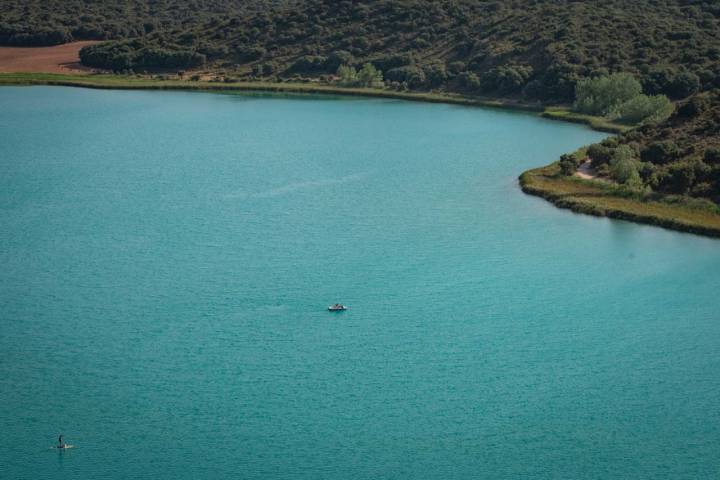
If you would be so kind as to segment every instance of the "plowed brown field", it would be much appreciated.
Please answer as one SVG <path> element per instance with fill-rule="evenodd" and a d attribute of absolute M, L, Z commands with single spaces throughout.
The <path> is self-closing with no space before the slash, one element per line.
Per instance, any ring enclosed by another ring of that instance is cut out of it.
<path fill-rule="evenodd" d="M 0 47 L 0 72 L 6 73 L 15 72 L 69 73 L 86 73 L 91 70 L 79 64 L 79 51 L 82 47 L 96 43 L 95 41 L 81 41 L 50 47 Z"/>

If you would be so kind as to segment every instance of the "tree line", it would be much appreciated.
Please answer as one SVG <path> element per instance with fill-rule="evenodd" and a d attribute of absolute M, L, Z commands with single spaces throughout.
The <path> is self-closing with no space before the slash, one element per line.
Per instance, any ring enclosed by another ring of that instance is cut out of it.
<path fill-rule="evenodd" d="M 229 71 L 238 78 L 290 79 L 294 77 L 334 75 L 341 64 L 360 70 L 367 62 L 383 72 L 386 84 L 397 89 L 437 90 L 556 103 L 574 101 L 577 81 L 627 71 L 640 81 L 647 96 L 664 94 L 674 101 L 720 85 L 719 3 L 695 0 L 607 0 L 599 16 L 596 2 L 588 0 L 312 0 L 171 0 L 114 2 L 109 0 L 6 0 L 1 15 L 0 44 L 57 43 L 71 39 L 111 39 L 111 46 L 94 47 L 84 57 L 94 67 L 112 69 L 138 64 L 142 69 L 191 68 L 203 58 L 212 66 Z M 647 99 L 639 99 L 633 109 L 647 108 Z"/>

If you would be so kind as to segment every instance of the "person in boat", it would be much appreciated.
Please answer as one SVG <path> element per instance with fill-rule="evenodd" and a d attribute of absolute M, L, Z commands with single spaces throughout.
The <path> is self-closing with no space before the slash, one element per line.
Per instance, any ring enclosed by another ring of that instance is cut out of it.
<path fill-rule="evenodd" d="M 63 449 L 67 446 L 66 445 L 63 441 L 63 435 L 59 435 L 58 439 L 58 443 L 57 448 L 62 449 Z"/>

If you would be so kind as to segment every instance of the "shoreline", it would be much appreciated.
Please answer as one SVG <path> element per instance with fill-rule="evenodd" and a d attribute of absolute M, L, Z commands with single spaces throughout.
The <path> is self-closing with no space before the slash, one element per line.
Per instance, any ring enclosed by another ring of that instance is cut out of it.
<path fill-rule="evenodd" d="M 553 107 L 548 107 L 540 114 L 544 118 L 554 120 L 587 125 L 594 130 L 608 133 L 617 134 L 625 133 L 633 128 L 633 126 L 625 125 L 612 122 L 601 117 L 596 117 L 589 115 L 574 112 L 567 108 Z"/>
<path fill-rule="evenodd" d="M 530 112 L 549 119 L 582 124 L 595 130 L 617 134 L 628 130 L 633 127 L 613 123 L 601 118 L 578 114 L 566 108 L 448 94 L 403 92 L 364 88 L 350 88 L 319 84 L 305 83 L 240 82 L 224 83 L 181 80 L 163 80 L 107 75 L 81 75 L 38 73 L 0 73 L 0 86 L 26 86 L 41 85 L 104 89 L 131 90 L 162 90 L 218 92 L 252 92 L 341 95 L 482 107 Z M 651 200 L 633 198 L 625 194 L 621 195 L 593 181 L 559 176 L 557 162 L 523 172 L 519 177 L 519 186 L 524 193 L 541 197 L 559 207 L 580 213 L 647 224 L 684 232 L 720 238 L 720 214 L 704 209 L 693 208 L 678 202 L 672 203 L 662 201 L 662 197 L 657 195 Z"/>
<path fill-rule="evenodd" d="M 380 89 L 344 87 L 324 84 L 285 82 L 233 82 L 229 83 L 183 80 L 165 80 L 125 77 L 114 75 L 83 75 L 40 73 L 0 73 L 0 86 L 32 86 L 37 85 L 74 87 L 100 89 L 133 90 L 179 90 L 217 92 L 257 92 L 342 95 L 375 98 L 395 99 L 431 103 L 440 103 L 469 106 L 475 106 L 541 113 L 547 108 L 542 105 L 486 98 L 470 97 L 454 94 L 415 92 L 403 92 Z"/>
<path fill-rule="evenodd" d="M 519 176 L 519 185 L 524 193 L 540 197 L 563 209 L 568 209 L 576 213 L 584 214 L 661 227 L 667 229 L 711 237 L 720 238 L 720 213 L 699 202 L 692 206 L 693 199 L 682 200 L 668 196 L 635 194 L 621 191 L 619 186 L 611 184 L 602 184 L 597 180 L 588 180 L 573 176 L 561 176 L 557 161 L 549 165 L 529 170 Z"/>
<path fill-rule="evenodd" d="M 137 90 L 178 90 L 216 92 L 258 92 L 337 95 L 404 100 L 408 101 L 503 109 L 535 113 L 544 118 L 584 125 L 594 130 L 616 134 L 625 132 L 633 127 L 608 121 L 602 118 L 572 112 L 570 108 L 556 105 L 552 106 L 536 103 L 525 103 L 509 99 L 495 99 L 487 97 L 464 96 L 460 94 L 424 92 L 405 92 L 362 87 L 344 87 L 319 83 L 281 82 L 233 82 L 227 83 L 184 80 L 162 80 L 103 74 L 70 74 L 18 72 L 14 73 L 0 73 L 0 86 L 31 86 L 38 85 L 76 87 L 98 89 Z"/>

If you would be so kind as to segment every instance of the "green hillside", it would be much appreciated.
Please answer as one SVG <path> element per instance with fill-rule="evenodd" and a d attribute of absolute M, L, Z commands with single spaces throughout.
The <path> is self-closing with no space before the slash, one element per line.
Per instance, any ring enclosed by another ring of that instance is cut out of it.
<path fill-rule="evenodd" d="M 571 102 L 577 79 L 617 71 L 635 73 L 650 93 L 664 93 L 673 98 L 681 98 L 700 88 L 716 85 L 720 68 L 720 41 L 719 32 L 720 3 L 695 1 L 615 0 L 604 2 L 557 0 L 474 1 L 382 0 L 360 2 L 317 0 L 294 1 L 180 0 L 118 2 L 79 0 L 28 1 L 10 0 L 0 15 L 0 44 L 53 44 L 75 39 L 114 39 L 110 44 L 90 48 L 82 58 L 89 65 L 116 70 L 195 67 L 207 62 L 256 76 L 333 74 L 341 63 L 360 65 L 368 60 L 384 72 L 387 82 L 412 89 L 443 89 Z"/>

